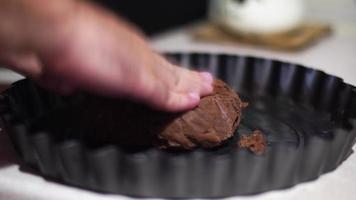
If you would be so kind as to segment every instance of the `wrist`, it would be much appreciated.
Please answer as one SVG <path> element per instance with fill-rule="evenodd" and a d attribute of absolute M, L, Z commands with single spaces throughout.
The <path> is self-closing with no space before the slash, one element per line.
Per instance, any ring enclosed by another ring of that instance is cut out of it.
<path fill-rule="evenodd" d="M 78 5 L 77 1 L 71 0 L 31 0 L 31 2 L 27 2 L 30 13 L 25 14 L 32 17 L 31 18 L 27 25 L 28 36 L 27 40 L 29 44 L 34 50 L 39 52 L 48 50 L 52 47 L 57 45 L 61 41 L 60 37 L 71 24 L 71 21 L 75 18 L 76 12 Z"/>
<path fill-rule="evenodd" d="M 14 51 L 13 52 L 26 50 L 27 51 L 34 51 L 37 47 L 43 45 L 40 43 L 47 43 L 51 41 L 55 35 L 54 33 L 64 27 L 68 22 L 75 11 L 76 1 L 70 0 L 33 0 L 29 1 L 25 0 L 0 0 L 1 5 L 0 8 L 0 50 L 3 51 Z"/>

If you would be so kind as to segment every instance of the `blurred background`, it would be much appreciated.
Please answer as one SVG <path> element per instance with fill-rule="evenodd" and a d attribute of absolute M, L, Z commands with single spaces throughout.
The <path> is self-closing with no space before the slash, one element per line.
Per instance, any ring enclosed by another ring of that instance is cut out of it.
<path fill-rule="evenodd" d="M 97 3 L 119 14 L 134 23 L 148 35 L 153 47 L 159 51 L 188 51 L 230 53 L 249 55 L 272 58 L 298 63 L 313 67 L 344 78 L 346 81 L 355 85 L 356 51 L 356 0 L 210 0 L 196 0 L 192 1 L 172 0 L 152 0 L 148 1 L 132 0 L 128 1 L 106 0 L 96 0 Z M 21 76 L 0 68 L 0 83 L 8 83 L 21 78 Z"/>
<path fill-rule="evenodd" d="M 106 0 L 97 0 L 97 2 L 119 13 L 138 25 L 149 35 L 163 31 L 199 20 L 204 20 L 208 14 L 208 7 L 209 3 L 208 0 L 198 0 L 190 1 L 172 0 L 168 1 L 164 0 L 152 0 L 148 1 L 132 0 L 128 1 Z M 310 19 L 339 25 L 338 22 L 344 25 L 351 24 L 356 25 L 356 0 L 304 0 L 306 12 L 306 17 Z M 225 0 L 216 0 L 219 2 L 223 2 Z M 244 2 L 244 0 L 239 0 L 236 2 Z M 291 0 L 284 0 L 285 2 L 289 2 Z M 260 2 L 267 1 L 265 0 L 260 0 Z"/>

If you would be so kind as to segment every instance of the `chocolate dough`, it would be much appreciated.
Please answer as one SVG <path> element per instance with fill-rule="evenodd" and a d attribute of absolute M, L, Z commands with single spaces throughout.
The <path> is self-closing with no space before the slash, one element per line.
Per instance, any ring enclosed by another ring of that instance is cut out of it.
<path fill-rule="evenodd" d="M 257 155 L 261 155 L 266 151 L 267 145 L 267 140 L 266 138 L 260 130 L 254 130 L 252 134 L 250 135 L 242 135 L 238 143 L 239 147 L 248 149 L 252 152 Z"/>
<path fill-rule="evenodd" d="M 180 113 L 170 113 L 153 110 L 144 105 L 125 100 L 112 99 L 94 96 L 87 96 L 77 102 L 77 104 L 67 109 L 66 113 L 67 124 L 62 126 L 72 127 L 71 131 L 78 135 L 83 140 L 93 145 L 108 144 L 118 144 L 122 146 L 149 146 L 153 144 L 157 145 L 162 148 L 188 149 L 192 149 L 198 146 L 206 148 L 217 146 L 227 139 L 233 136 L 240 121 L 241 113 L 241 109 L 247 105 L 242 102 L 237 94 L 224 83 L 217 79 L 214 83 L 214 89 L 213 94 L 203 97 L 199 105 L 192 110 Z"/>
<path fill-rule="evenodd" d="M 241 109 L 248 105 L 242 102 L 237 94 L 223 82 L 217 79 L 214 83 L 214 90 L 212 94 L 201 99 L 200 104 L 195 109 L 181 114 L 171 122 L 165 125 L 163 129 L 159 132 L 158 137 L 161 141 L 161 147 L 165 148 L 170 147 L 177 147 L 187 149 L 191 149 L 197 146 L 208 148 L 217 146 L 227 139 L 233 136 L 238 125 L 239 125 L 241 117 Z"/>

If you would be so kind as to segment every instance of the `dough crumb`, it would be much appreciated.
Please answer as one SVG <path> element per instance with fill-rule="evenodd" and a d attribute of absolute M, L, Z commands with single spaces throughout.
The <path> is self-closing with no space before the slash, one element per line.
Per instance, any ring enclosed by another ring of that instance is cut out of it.
<path fill-rule="evenodd" d="M 248 135 L 242 135 L 239 140 L 238 143 L 239 148 L 244 148 L 249 150 L 255 154 L 257 155 L 261 155 L 265 153 L 267 148 L 267 139 L 265 135 L 259 130 L 254 130 L 252 134 Z"/>

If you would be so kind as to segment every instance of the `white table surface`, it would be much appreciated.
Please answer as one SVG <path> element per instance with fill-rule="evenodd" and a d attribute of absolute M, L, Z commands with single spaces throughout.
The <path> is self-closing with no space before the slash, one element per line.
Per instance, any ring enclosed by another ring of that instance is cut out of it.
<path fill-rule="evenodd" d="M 319 42 L 310 48 L 304 51 L 296 53 L 289 53 L 266 50 L 245 46 L 225 46 L 214 44 L 193 42 L 189 36 L 189 28 L 180 29 L 175 31 L 166 33 L 153 38 L 151 43 L 157 50 L 166 51 L 216 52 L 222 53 L 222 52 L 273 58 L 302 64 L 319 69 L 342 78 L 348 83 L 356 85 L 356 27 L 344 26 L 337 30 L 336 34 Z M 45 180 L 39 176 L 20 170 L 24 167 L 19 162 L 6 134 L 0 132 L 0 200 L 76 200 L 80 199 L 87 200 L 107 200 L 130 199 L 130 198 L 118 195 L 105 195 L 71 187 Z M 324 175 L 314 181 L 301 184 L 289 189 L 269 192 L 254 196 L 242 197 L 233 197 L 230 199 L 261 200 L 295 200 L 299 199 L 312 200 L 332 200 L 336 199 L 343 200 L 351 200 L 356 199 L 356 153 L 354 153 L 340 166 L 334 171 Z M 0 71 L 0 82 L 17 80 L 19 76 L 6 72 Z M 353 149 L 356 151 L 356 144 Z"/>

